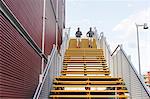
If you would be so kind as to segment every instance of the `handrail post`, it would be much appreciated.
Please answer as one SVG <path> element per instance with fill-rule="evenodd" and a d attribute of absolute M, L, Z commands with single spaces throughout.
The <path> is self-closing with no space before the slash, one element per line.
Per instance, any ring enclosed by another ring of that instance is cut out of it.
<path fill-rule="evenodd" d="M 101 39 L 100 37 L 100 48 L 103 48 L 103 38 L 104 36 L 102 31 L 100 34 Z"/>
<path fill-rule="evenodd" d="M 59 4 L 58 6 L 58 0 L 56 0 L 56 19 L 55 28 L 56 38 L 55 36 L 56 42 L 55 42 L 57 49 L 58 47 L 58 8 Z"/>

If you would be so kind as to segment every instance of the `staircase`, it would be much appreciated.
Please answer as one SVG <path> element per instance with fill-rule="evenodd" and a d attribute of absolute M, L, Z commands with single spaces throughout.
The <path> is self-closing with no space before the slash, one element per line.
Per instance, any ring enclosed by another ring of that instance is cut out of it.
<path fill-rule="evenodd" d="M 54 78 L 52 91 L 51 89 L 49 98 L 54 99 L 74 99 L 72 98 L 79 99 L 96 99 L 94 98 L 101 99 L 126 99 L 128 98 L 128 94 L 127 96 L 128 91 L 122 79 L 123 78 L 114 78 L 110 76 L 110 71 L 107 64 L 106 60 L 104 56 L 104 52 L 103 49 L 97 49 L 95 39 L 93 43 L 93 48 L 88 48 L 88 40 L 84 38 L 81 44 L 81 48 L 76 48 L 76 43 L 75 39 L 71 39 L 69 43 L 69 47 L 66 51 L 63 63 L 63 69 L 61 72 L 62 75 Z"/>

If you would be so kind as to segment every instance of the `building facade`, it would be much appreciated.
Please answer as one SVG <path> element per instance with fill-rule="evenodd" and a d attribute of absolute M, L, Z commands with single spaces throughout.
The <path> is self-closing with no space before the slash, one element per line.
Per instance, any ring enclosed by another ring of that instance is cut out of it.
<path fill-rule="evenodd" d="M 45 0 L 46 2 L 45 10 L 46 14 L 45 19 L 45 31 L 44 54 L 42 54 L 42 38 L 43 16 L 44 0 L 1 0 L 0 3 L 1 3 L 0 24 L 0 79 L 0 99 L 29 99 L 33 97 L 34 93 L 39 82 L 39 75 L 41 71 L 42 58 L 44 58 L 46 65 L 47 58 L 50 53 L 53 46 L 57 42 L 59 46 L 61 44 L 62 34 L 63 29 L 65 26 L 65 0 Z M 56 35 L 56 29 L 58 31 L 58 35 Z M 58 40 L 56 42 L 56 37 L 57 36 Z M 56 25 L 56 22 L 58 22 L 58 25 Z"/>

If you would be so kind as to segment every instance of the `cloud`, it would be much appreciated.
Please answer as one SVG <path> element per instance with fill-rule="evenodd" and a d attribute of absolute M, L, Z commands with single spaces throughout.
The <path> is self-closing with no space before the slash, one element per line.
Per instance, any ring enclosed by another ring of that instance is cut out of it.
<path fill-rule="evenodd" d="M 133 7 L 133 4 L 130 3 L 126 5 L 129 7 Z"/>
<path fill-rule="evenodd" d="M 150 8 L 146 8 L 148 9 L 139 12 L 135 14 L 129 16 L 128 18 L 124 19 L 117 25 L 111 30 L 114 32 L 120 32 L 121 35 L 119 35 L 120 37 L 120 39 L 128 40 L 128 41 L 133 44 L 129 44 L 131 45 L 135 44 L 132 42 L 135 42 L 136 32 L 136 28 L 135 23 L 138 24 L 142 24 L 146 22 L 147 23 L 150 25 Z M 139 31 L 142 32 L 142 33 L 147 31 L 147 32 L 150 30 L 144 30 L 140 28 L 139 27 Z"/>
<path fill-rule="evenodd" d="M 117 40 L 121 41 L 120 44 L 121 42 L 124 46 L 124 49 L 125 47 L 127 53 L 131 55 L 133 62 L 133 63 L 137 69 L 138 70 L 137 52 L 137 45 L 136 40 L 137 42 L 136 35 L 136 27 L 135 23 L 138 24 L 148 23 L 149 27 L 150 28 L 150 7 L 145 10 L 139 11 L 139 12 L 129 16 L 130 17 L 128 17 L 124 19 L 111 30 L 114 32 L 116 32 L 118 37 Z M 145 30 L 141 28 L 143 27 L 139 27 L 140 43 L 141 58 L 142 72 L 148 71 L 147 70 L 148 65 L 150 68 L 150 60 L 149 62 L 150 56 L 147 55 L 150 54 L 149 49 L 150 51 L 150 29 L 149 30 Z"/>
<path fill-rule="evenodd" d="M 113 31 L 118 31 L 123 30 L 130 31 L 134 29 L 133 27 L 135 27 L 135 23 L 140 24 L 142 24 L 146 22 L 149 24 L 150 24 L 150 8 L 146 8 L 148 9 L 139 12 L 135 14 L 129 16 L 128 18 L 124 19 L 117 25 L 113 28 Z"/>

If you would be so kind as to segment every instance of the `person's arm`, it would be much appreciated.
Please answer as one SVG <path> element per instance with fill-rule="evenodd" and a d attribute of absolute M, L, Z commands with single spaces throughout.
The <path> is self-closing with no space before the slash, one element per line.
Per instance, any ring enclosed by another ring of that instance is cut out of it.
<path fill-rule="evenodd" d="M 80 35 L 82 35 L 82 32 L 80 30 Z"/>
<path fill-rule="evenodd" d="M 87 32 L 86 36 L 89 37 L 89 32 Z"/>
<path fill-rule="evenodd" d="M 92 31 L 93 33 L 93 37 L 95 33 Z"/>
<path fill-rule="evenodd" d="M 76 31 L 75 36 L 77 36 L 77 32 Z"/>

